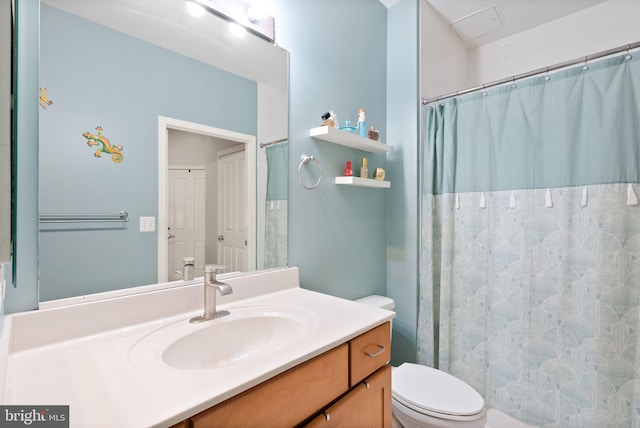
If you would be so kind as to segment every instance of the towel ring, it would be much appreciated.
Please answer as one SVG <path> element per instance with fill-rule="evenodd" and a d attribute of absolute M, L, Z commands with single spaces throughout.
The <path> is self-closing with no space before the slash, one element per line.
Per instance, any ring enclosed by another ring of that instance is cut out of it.
<path fill-rule="evenodd" d="M 308 156 L 304 154 L 301 157 L 301 161 L 298 168 L 298 180 L 301 185 L 307 190 L 313 190 L 317 188 L 320 183 L 322 179 L 322 168 L 321 164 L 319 160 L 313 156 Z M 305 185 L 302 179 L 301 174 L 302 167 L 311 161 L 315 161 L 318 167 L 319 172 L 319 176 L 317 182 L 313 186 L 309 186 Z"/>

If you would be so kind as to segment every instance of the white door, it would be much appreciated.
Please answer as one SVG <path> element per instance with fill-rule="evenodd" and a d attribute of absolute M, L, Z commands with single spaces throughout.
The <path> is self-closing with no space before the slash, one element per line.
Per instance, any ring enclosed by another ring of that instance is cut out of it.
<path fill-rule="evenodd" d="M 244 148 L 239 152 L 237 148 L 219 152 L 218 169 L 218 263 L 225 266 L 224 272 L 233 272 L 237 271 L 244 272 L 248 271 L 248 260 L 247 241 L 248 237 L 247 224 L 247 165 Z"/>
<path fill-rule="evenodd" d="M 183 279 L 176 276 L 176 270 L 183 271 L 183 257 L 188 256 L 195 258 L 195 277 L 203 276 L 205 257 L 205 223 L 206 171 L 198 169 L 170 169 L 168 175 L 168 273 L 168 281 Z"/>

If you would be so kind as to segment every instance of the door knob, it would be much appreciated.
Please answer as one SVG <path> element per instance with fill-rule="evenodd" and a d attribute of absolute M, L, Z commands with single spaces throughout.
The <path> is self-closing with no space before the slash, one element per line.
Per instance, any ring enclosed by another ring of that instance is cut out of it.
<path fill-rule="evenodd" d="M 220 235 L 217 237 L 218 241 L 224 241 L 224 235 Z"/>

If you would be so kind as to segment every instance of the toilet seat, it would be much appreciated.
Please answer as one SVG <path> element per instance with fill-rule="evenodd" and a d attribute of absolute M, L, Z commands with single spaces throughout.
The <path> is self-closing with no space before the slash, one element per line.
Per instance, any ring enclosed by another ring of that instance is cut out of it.
<path fill-rule="evenodd" d="M 401 404 L 419 413 L 443 419 L 465 421 L 480 419 L 484 414 L 484 401 L 481 395 L 470 386 L 459 379 L 445 372 L 426 366 L 409 363 L 405 363 L 393 370 L 392 381 L 392 398 Z"/>

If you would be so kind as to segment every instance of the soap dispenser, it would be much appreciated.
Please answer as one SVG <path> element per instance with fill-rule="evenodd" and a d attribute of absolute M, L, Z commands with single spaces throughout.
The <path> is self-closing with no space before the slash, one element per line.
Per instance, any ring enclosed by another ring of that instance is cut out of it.
<path fill-rule="evenodd" d="M 367 158 L 363 158 L 362 160 L 362 164 L 360 172 L 360 177 L 363 178 L 368 178 L 368 168 L 367 166 L 368 162 Z"/>

